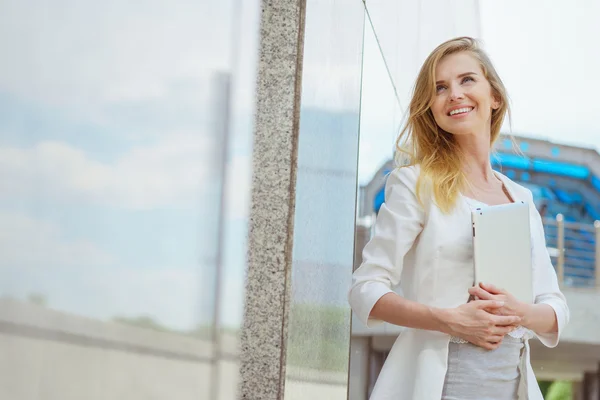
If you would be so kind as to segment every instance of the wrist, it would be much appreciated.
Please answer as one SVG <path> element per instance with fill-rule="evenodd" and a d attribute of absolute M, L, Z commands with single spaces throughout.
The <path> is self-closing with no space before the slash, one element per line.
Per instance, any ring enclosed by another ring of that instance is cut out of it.
<path fill-rule="evenodd" d="M 521 320 L 521 325 L 527 328 L 530 324 L 534 314 L 535 310 L 534 304 L 529 304 L 525 303 L 522 308 L 521 315 L 520 314 Z"/>
<path fill-rule="evenodd" d="M 451 334 L 450 322 L 452 318 L 451 316 L 452 312 L 452 309 L 446 309 L 430 307 L 430 311 L 432 315 L 432 318 L 435 324 L 435 330 L 447 334 Z"/>

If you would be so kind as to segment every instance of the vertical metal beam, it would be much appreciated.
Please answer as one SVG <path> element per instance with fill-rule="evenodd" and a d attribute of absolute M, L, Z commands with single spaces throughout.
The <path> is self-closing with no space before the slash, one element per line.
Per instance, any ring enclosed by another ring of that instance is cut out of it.
<path fill-rule="evenodd" d="M 595 235 L 595 286 L 600 288 L 600 221 L 594 221 Z"/>
<path fill-rule="evenodd" d="M 564 277 L 564 272 L 565 250 L 565 245 L 564 218 L 562 214 L 558 214 L 556 217 L 557 225 L 557 248 L 558 252 L 557 265 L 557 275 L 559 284 L 563 285 Z"/>
<path fill-rule="evenodd" d="M 221 302 L 223 259 L 223 251 L 225 228 L 227 169 L 227 164 L 229 144 L 229 134 L 231 78 L 229 74 L 221 73 L 215 75 L 212 81 L 213 97 L 213 119 L 213 133 L 220 151 L 219 158 L 220 185 L 219 192 L 220 199 L 218 211 L 217 228 L 217 242 L 214 285 L 215 290 L 214 299 L 212 332 L 211 336 L 213 349 L 211 364 L 211 399 L 218 400 L 220 377 L 219 373 L 221 354 Z"/>

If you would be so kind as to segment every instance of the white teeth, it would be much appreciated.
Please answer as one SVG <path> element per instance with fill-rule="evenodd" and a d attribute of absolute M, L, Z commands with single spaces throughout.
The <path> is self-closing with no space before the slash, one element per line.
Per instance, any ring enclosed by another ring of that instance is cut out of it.
<path fill-rule="evenodd" d="M 474 108 L 470 107 L 465 107 L 467 108 L 464 108 L 453 110 L 448 114 L 451 115 L 451 116 L 457 114 L 461 113 L 465 113 L 469 112 Z"/>

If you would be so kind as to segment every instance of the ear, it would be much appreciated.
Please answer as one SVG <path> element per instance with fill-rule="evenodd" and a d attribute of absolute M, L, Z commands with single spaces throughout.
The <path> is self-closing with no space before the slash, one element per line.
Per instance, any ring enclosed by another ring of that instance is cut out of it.
<path fill-rule="evenodd" d="M 493 96 L 492 109 L 495 110 L 499 109 L 502 103 L 500 96 Z"/>

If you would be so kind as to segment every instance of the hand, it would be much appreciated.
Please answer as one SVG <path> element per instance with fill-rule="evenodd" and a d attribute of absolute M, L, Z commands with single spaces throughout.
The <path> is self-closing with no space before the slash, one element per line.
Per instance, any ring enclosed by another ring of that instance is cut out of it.
<path fill-rule="evenodd" d="M 461 338 L 471 343 L 486 349 L 492 350 L 498 347 L 501 343 L 505 335 L 514 329 L 514 326 L 519 324 L 521 320 L 520 316 L 510 315 L 495 315 L 488 310 L 497 310 L 505 306 L 504 302 L 493 300 L 475 300 L 453 309 L 447 309 L 444 321 L 447 328 L 447 333 Z"/>
<path fill-rule="evenodd" d="M 498 315 L 514 315 L 518 316 L 522 319 L 525 318 L 529 308 L 529 304 L 518 301 L 514 296 L 503 289 L 498 288 L 493 285 L 489 284 L 480 283 L 479 286 L 475 286 L 469 289 L 469 293 L 477 299 L 486 300 L 495 300 L 504 302 L 504 306 L 493 310 L 489 310 L 487 311 Z"/>

